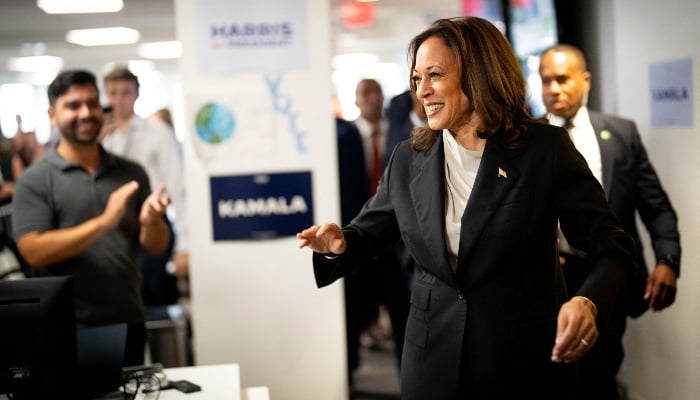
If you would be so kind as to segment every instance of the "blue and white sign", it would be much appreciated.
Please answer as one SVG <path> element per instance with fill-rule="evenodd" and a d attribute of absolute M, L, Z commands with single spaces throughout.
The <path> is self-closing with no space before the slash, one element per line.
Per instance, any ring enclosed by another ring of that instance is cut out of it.
<path fill-rule="evenodd" d="M 240 239 L 265 239 L 292 236 L 313 224 L 313 208 L 311 190 L 311 172 L 295 172 L 291 173 L 265 174 L 218 177 L 210 177 L 213 223 L 214 241 Z"/>
<path fill-rule="evenodd" d="M 651 64 L 649 68 L 650 73 L 651 107 L 651 126 L 693 126 L 692 59 L 684 59 L 670 62 Z"/>
<path fill-rule="evenodd" d="M 197 57 L 200 72 L 204 74 L 215 74 L 239 72 L 278 72 L 306 69 L 308 61 L 305 10 L 304 0 L 257 0 L 253 2 L 246 0 L 201 0 L 196 2 Z"/>

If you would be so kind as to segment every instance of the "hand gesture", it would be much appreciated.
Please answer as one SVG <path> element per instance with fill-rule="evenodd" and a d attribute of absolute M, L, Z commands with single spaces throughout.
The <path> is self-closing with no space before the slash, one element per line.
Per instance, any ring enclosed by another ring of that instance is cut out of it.
<path fill-rule="evenodd" d="M 295 235 L 300 241 L 299 248 L 310 247 L 314 252 L 325 254 L 341 254 L 345 252 L 346 248 L 346 242 L 341 228 L 337 224 L 331 223 L 330 224 L 316 225 L 310 227 Z"/>
<path fill-rule="evenodd" d="M 579 296 L 575 296 L 567 302 L 562 305 L 558 316 L 556 337 L 551 358 L 553 362 L 570 362 L 575 361 L 585 354 L 595 343 L 598 337 L 598 331 L 595 322 L 597 311 L 594 304 L 587 298 Z"/>
<path fill-rule="evenodd" d="M 160 184 L 156 190 L 149 195 L 143 203 L 139 218 L 140 225 L 148 225 L 159 219 L 161 219 L 171 201 L 170 197 L 165 193 L 165 184 Z"/>
<path fill-rule="evenodd" d="M 649 302 L 649 308 L 654 311 L 659 311 L 671 305 L 675 301 L 676 291 L 676 282 L 677 278 L 675 272 L 667 265 L 661 263 L 657 265 L 648 278 L 644 299 Z"/>
<path fill-rule="evenodd" d="M 117 226 L 125 213 L 127 200 L 138 190 L 139 184 L 135 181 L 131 181 L 124 184 L 111 193 L 104 211 L 103 211 L 102 216 L 108 229 L 111 229 Z"/>

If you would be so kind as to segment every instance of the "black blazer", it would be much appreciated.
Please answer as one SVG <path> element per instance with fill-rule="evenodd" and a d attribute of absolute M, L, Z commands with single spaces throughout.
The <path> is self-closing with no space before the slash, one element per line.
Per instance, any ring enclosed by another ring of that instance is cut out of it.
<path fill-rule="evenodd" d="M 488 140 L 472 192 L 463 215 L 457 271 L 453 273 L 449 265 L 445 234 L 445 197 L 444 148 L 441 134 L 429 150 L 417 153 L 406 140 L 396 147 L 376 194 L 344 231 L 347 242 L 346 253 L 333 261 L 314 253 L 314 271 L 318 286 L 328 285 L 351 270 L 361 260 L 378 253 L 401 236 L 415 261 L 416 269 L 401 370 L 402 398 L 406 400 L 454 400 L 458 392 L 470 399 L 488 399 L 527 394 L 540 398 L 567 398 L 574 389 L 575 364 L 551 363 L 550 358 L 555 336 L 558 311 L 567 298 L 558 259 L 556 233 L 557 219 L 572 245 L 587 252 L 594 269 L 579 293 L 594 300 L 599 310 L 599 320 L 607 318 L 626 268 L 633 268 L 631 239 L 621 228 L 609 209 L 601 187 L 563 129 L 533 122 L 528 127 L 525 146 L 515 151 L 503 146 L 499 133 Z"/>
<path fill-rule="evenodd" d="M 362 140 L 359 132 L 354 123 L 342 119 L 336 118 L 336 123 L 338 158 L 339 185 L 340 193 L 341 217 L 341 223 L 344 225 L 350 222 L 359 212 L 369 197 L 369 181 L 366 169 L 364 150 Z"/>
<path fill-rule="evenodd" d="M 669 256 L 680 263 L 681 252 L 680 239 L 677 224 L 677 216 L 648 157 L 634 121 L 589 111 L 590 120 L 595 131 L 601 154 L 603 184 L 610 208 L 619 220 L 622 226 L 635 240 L 635 257 L 638 264 L 640 273 L 630 281 L 630 296 L 627 313 L 636 318 L 649 308 L 643 298 L 648 272 L 645 266 L 643 249 L 636 223 L 637 211 L 647 231 L 657 260 Z M 675 268 L 675 273 L 679 275 L 679 268 Z"/>
<path fill-rule="evenodd" d="M 386 114 L 389 124 L 386 140 L 386 153 L 384 163 L 384 168 L 388 164 L 392 151 L 398 143 L 411 137 L 411 133 L 414 126 L 411 120 L 410 116 L 413 106 L 410 90 L 407 90 L 397 95 L 390 100 L 390 104 L 387 110 Z"/>

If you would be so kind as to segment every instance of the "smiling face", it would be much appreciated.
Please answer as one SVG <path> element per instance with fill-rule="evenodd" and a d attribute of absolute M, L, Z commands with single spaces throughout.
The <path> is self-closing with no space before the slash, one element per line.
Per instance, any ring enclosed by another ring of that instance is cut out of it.
<path fill-rule="evenodd" d="M 92 144 L 96 143 L 103 121 L 103 114 L 101 105 L 99 101 L 99 96 L 97 88 L 90 84 L 73 85 L 64 93 L 56 98 L 54 105 L 49 108 L 49 116 L 53 124 L 58 127 L 62 137 L 67 141 L 76 144 Z"/>
<path fill-rule="evenodd" d="M 416 52 L 415 65 L 412 75 L 412 79 L 415 85 L 417 98 L 424 105 L 429 127 L 433 130 L 447 129 L 455 135 L 465 128 L 471 119 L 474 110 L 469 100 L 462 90 L 462 82 L 456 58 L 450 48 L 439 37 L 430 37 L 421 44 Z"/>

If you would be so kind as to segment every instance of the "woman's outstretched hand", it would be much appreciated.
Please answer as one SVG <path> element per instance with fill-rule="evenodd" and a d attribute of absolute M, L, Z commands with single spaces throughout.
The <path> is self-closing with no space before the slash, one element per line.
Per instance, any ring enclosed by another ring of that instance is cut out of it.
<path fill-rule="evenodd" d="M 336 223 L 329 223 L 331 224 L 315 225 L 310 227 L 295 235 L 300 241 L 299 248 L 307 247 L 311 248 L 314 252 L 325 254 L 332 254 L 339 255 L 345 252 L 346 248 L 346 242 L 341 228 Z"/>

